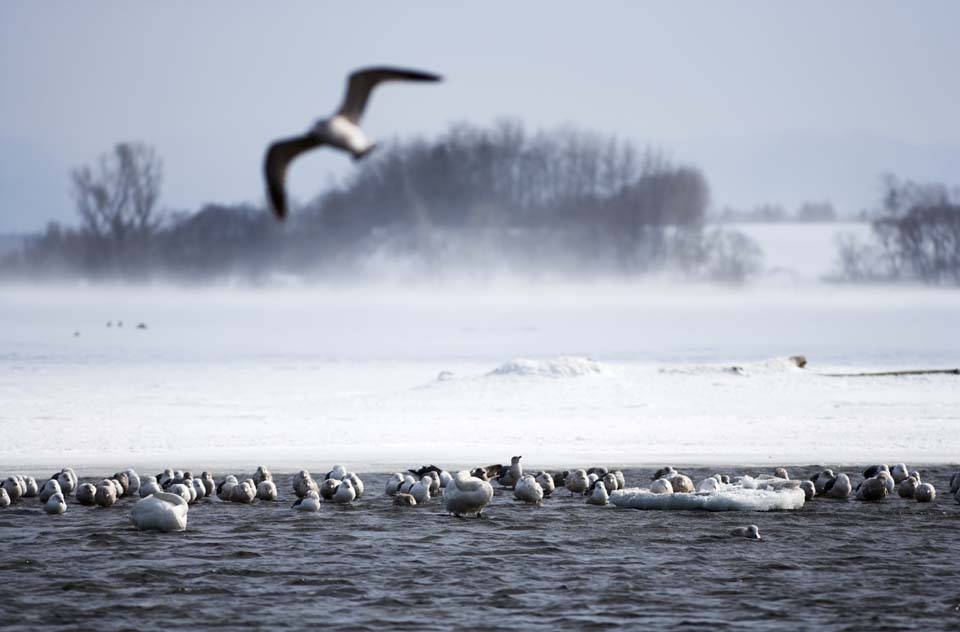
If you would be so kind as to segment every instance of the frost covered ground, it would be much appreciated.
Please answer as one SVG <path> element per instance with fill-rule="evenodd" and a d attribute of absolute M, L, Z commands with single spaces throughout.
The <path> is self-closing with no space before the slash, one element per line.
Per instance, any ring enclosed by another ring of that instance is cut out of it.
<path fill-rule="evenodd" d="M 500 461 L 519 453 L 530 466 L 570 465 L 863 463 L 883 459 L 930 463 L 960 461 L 960 378 L 953 376 L 838 378 L 823 373 L 885 369 L 960 367 L 960 293 L 947 290 L 836 287 L 815 283 L 740 288 L 647 284 L 600 284 L 543 288 L 502 284 L 481 288 L 298 288 L 270 289 L 0 288 L 0 470 L 50 469 L 68 464 L 88 472 L 122 466 L 251 467 L 262 462 L 279 471 L 347 462 L 359 472 L 434 462 L 450 467 Z M 811 363 L 802 371 L 783 358 L 804 353 Z"/>

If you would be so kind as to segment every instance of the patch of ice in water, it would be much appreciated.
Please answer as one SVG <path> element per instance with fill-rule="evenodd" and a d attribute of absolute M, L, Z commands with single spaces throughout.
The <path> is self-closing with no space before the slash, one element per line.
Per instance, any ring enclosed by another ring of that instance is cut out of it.
<path fill-rule="evenodd" d="M 802 508 L 805 501 L 805 495 L 801 488 L 791 487 L 755 489 L 733 486 L 727 486 L 723 491 L 711 492 L 658 494 L 639 488 L 631 488 L 613 492 L 610 496 L 610 502 L 618 507 L 651 510 L 695 510 L 718 511 L 759 511 L 792 510 Z"/>
<path fill-rule="evenodd" d="M 512 375 L 527 376 L 563 377 L 577 377 L 592 374 L 602 373 L 603 369 L 600 364 L 588 358 L 573 356 L 562 356 L 555 359 L 538 361 L 522 358 L 515 359 L 500 366 L 488 374 L 492 376 Z"/>
<path fill-rule="evenodd" d="M 700 365 L 677 367 L 667 367 L 659 369 L 660 373 L 668 374 L 697 375 L 716 373 L 721 373 L 741 375 L 777 374 L 803 371 L 792 357 L 776 357 L 760 362 L 723 365 Z"/>

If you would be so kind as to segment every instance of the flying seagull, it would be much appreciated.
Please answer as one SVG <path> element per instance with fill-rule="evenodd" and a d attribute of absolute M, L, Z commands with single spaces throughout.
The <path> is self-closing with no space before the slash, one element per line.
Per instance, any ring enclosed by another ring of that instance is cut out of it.
<path fill-rule="evenodd" d="M 388 67 L 364 68 L 354 72 L 348 78 L 346 95 L 340 108 L 332 117 L 320 120 L 305 134 L 275 141 L 267 150 L 264 165 L 265 177 L 270 200 L 274 213 L 280 221 L 287 215 L 287 203 L 285 191 L 285 176 L 289 164 L 300 154 L 325 144 L 348 152 L 356 159 L 363 158 L 377 146 L 362 131 L 359 124 L 369 97 L 374 87 L 382 82 L 392 80 L 436 82 L 442 80 L 441 76 L 426 72 Z"/>

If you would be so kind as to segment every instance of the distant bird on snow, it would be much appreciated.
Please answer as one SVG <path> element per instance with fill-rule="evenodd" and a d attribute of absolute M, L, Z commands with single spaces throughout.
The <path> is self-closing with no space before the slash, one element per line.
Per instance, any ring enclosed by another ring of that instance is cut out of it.
<path fill-rule="evenodd" d="M 391 80 L 437 82 L 442 79 L 439 75 L 413 70 L 385 67 L 359 69 L 349 76 L 346 96 L 339 110 L 330 118 L 320 120 L 305 134 L 275 141 L 268 149 L 265 157 L 264 168 L 267 187 L 272 208 L 278 219 L 283 220 L 287 214 L 287 203 L 285 191 L 285 178 L 288 165 L 300 154 L 325 144 L 348 152 L 356 159 L 363 158 L 377 146 L 364 133 L 358 125 L 371 92 L 378 83 Z"/>

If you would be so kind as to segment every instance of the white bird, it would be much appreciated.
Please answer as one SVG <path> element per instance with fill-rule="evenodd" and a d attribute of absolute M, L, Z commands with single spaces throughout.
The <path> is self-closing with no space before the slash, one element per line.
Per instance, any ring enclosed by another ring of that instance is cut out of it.
<path fill-rule="evenodd" d="M 607 489 L 602 480 L 595 481 L 591 495 L 587 498 L 586 502 L 591 505 L 604 506 L 608 504 L 609 497 Z"/>
<path fill-rule="evenodd" d="M 158 493 L 163 491 L 161 487 L 154 476 L 147 475 L 140 481 L 140 487 L 138 493 L 141 498 L 144 498 L 149 495 Z M 80 493 L 78 488 L 78 498 Z"/>
<path fill-rule="evenodd" d="M 64 468 L 55 476 L 57 479 L 65 496 L 69 495 L 76 489 L 78 482 L 77 476 L 72 468 Z"/>
<path fill-rule="evenodd" d="M 573 494 L 584 494 L 588 488 L 589 481 L 587 473 L 582 469 L 577 469 L 569 473 L 565 481 L 565 487 Z"/>
<path fill-rule="evenodd" d="M 336 465 L 326 474 L 325 479 L 331 479 L 342 480 L 348 473 L 347 469 L 342 465 Z"/>
<path fill-rule="evenodd" d="M 332 500 L 334 495 L 341 484 L 341 480 L 331 479 L 326 479 L 319 485 L 319 495 L 326 500 Z"/>
<path fill-rule="evenodd" d="M 344 478 L 341 482 L 333 496 L 333 502 L 340 504 L 350 504 L 356 497 L 356 492 L 350 478 Z"/>
<path fill-rule="evenodd" d="M 273 480 L 262 480 L 257 486 L 256 493 L 256 497 L 261 500 L 268 501 L 273 501 L 277 500 L 278 494 L 277 488 Z"/>
<path fill-rule="evenodd" d="M 815 497 L 816 491 L 815 484 L 810 480 L 802 480 L 800 483 L 800 487 L 804 492 L 805 496 L 805 500 L 810 500 Z"/>
<path fill-rule="evenodd" d="M 413 485 L 409 493 L 414 497 L 418 504 L 422 504 L 426 502 L 430 499 L 430 490 L 433 479 L 425 474 L 417 483 Z"/>
<path fill-rule="evenodd" d="M 894 466 L 891 470 L 891 475 L 893 478 L 895 483 L 898 485 L 905 479 L 909 477 L 909 472 L 907 467 L 904 463 L 899 463 Z"/>
<path fill-rule="evenodd" d="M 61 492 L 56 492 L 47 499 L 44 504 L 44 511 L 48 514 L 63 514 L 66 510 L 66 505 L 64 497 Z"/>
<path fill-rule="evenodd" d="M 116 503 L 118 496 L 116 487 L 110 479 L 103 479 L 96 487 L 94 499 L 96 504 L 102 507 L 109 507 Z"/>
<path fill-rule="evenodd" d="M 885 480 L 878 475 L 862 481 L 856 490 L 856 499 L 864 501 L 877 501 L 882 500 L 887 496 L 888 492 Z"/>
<path fill-rule="evenodd" d="M 613 473 L 617 480 L 618 485 L 618 489 L 625 489 L 626 485 L 625 484 L 625 478 L 623 472 L 620 470 L 615 470 Z"/>
<path fill-rule="evenodd" d="M 6 479 L 0 485 L 7 493 L 12 503 L 20 499 L 23 495 L 24 490 L 19 480 L 15 477 L 11 476 Z"/>
<path fill-rule="evenodd" d="M 915 491 L 914 498 L 919 502 L 932 502 L 936 497 L 936 491 L 933 485 L 929 483 L 920 483 Z"/>
<path fill-rule="evenodd" d="M 273 479 L 272 473 L 266 468 L 262 466 L 259 466 L 253 477 L 254 483 L 258 485 L 264 481 L 272 481 Z"/>
<path fill-rule="evenodd" d="M 614 491 L 616 491 L 619 487 L 618 478 L 612 473 L 608 473 L 603 475 L 600 480 L 602 481 L 608 493 Z"/>
<path fill-rule="evenodd" d="M 851 495 L 852 485 L 848 476 L 844 473 L 839 473 L 824 484 L 823 488 L 822 495 L 828 498 L 839 499 L 844 499 Z"/>
<path fill-rule="evenodd" d="M 127 475 L 128 481 L 127 495 L 138 495 L 142 483 L 141 479 L 135 470 L 128 468 L 122 472 Z"/>
<path fill-rule="evenodd" d="M 297 500 L 291 507 L 299 511 L 316 512 L 320 510 L 321 504 L 319 495 L 316 491 L 311 489 L 302 497 Z"/>
<path fill-rule="evenodd" d="M 737 527 L 731 531 L 731 535 L 738 537 L 742 537 L 750 539 L 760 540 L 762 539 L 759 533 L 758 527 L 754 525 Z"/>
<path fill-rule="evenodd" d="M 23 477 L 25 485 L 25 489 L 23 497 L 35 497 L 39 494 L 39 489 L 38 485 L 36 481 L 33 477 L 29 476 Z"/>
<path fill-rule="evenodd" d="M 62 490 L 57 480 L 55 479 L 50 479 L 45 482 L 43 487 L 39 493 L 39 502 L 46 503 L 49 498 L 58 493 L 62 494 Z"/>
<path fill-rule="evenodd" d="M 139 529 L 166 532 L 182 531 L 186 529 L 189 508 L 186 500 L 179 495 L 165 492 L 158 492 L 140 499 L 131 509 L 130 520 Z"/>
<path fill-rule="evenodd" d="M 385 491 L 387 495 L 392 496 L 396 495 L 404 481 L 404 477 L 402 473 L 396 472 L 387 480 Z"/>
<path fill-rule="evenodd" d="M 285 188 L 285 181 L 288 165 L 300 154 L 325 144 L 348 152 L 356 159 L 363 158 L 375 148 L 375 143 L 368 139 L 359 126 L 366 105 L 373 88 L 381 82 L 394 80 L 435 82 L 441 80 L 440 76 L 419 71 L 385 67 L 360 69 L 348 77 L 347 92 L 340 109 L 330 118 L 317 121 L 309 131 L 302 135 L 278 140 L 270 145 L 265 155 L 264 170 L 268 192 L 273 210 L 278 219 L 283 220 L 288 212 Z M 328 478 L 343 478 L 342 474 Z"/>
<path fill-rule="evenodd" d="M 541 487 L 544 497 L 549 497 L 556 488 L 555 482 L 553 476 L 547 472 L 540 472 L 535 478 Z"/>
<path fill-rule="evenodd" d="M 399 493 L 394 496 L 394 506 L 417 506 L 417 501 L 412 495 L 403 493 Z"/>
<path fill-rule="evenodd" d="M 493 488 L 488 482 L 472 476 L 468 471 L 459 471 L 444 490 L 443 496 L 445 509 L 456 516 L 461 516 L 465 514 L 474 513 L 479 517 L 484 509 L 489 503 L 493 497 Z"/>
<path fill-rule="evenodd" d="M 251 481 L 245 480 L 232 488 L 230 498 L 231 501 L 247 504 L 252 503 L 256 496 L 256 490 Z"/>
<path fill-rule="evenodd" d="M 9 495 L 4 487 L 0 487 L 0 508 L 8 507 L 11 502 Z"/>
<path fill-rule="evenodd" d="M 345 476 L 350 479 L 356 494 L 356 498 L 358 499 L 362 497 L 364 492 L 364 485 L 362 481 L 359 476 L 352 472 L 348 472 Z"/>
<path fill-rule="evenodd" d="M 208 497 L 215 492 L 216 488 L 215 482 L 211 473 L 207 471 L 203 471 L 201 474 L 200 479 L 203 483 L 205 488 L 205 497 Z"/>
<path fill-rule="evenodd" d="M 441 488 L 445 488 L 452 480 L 451 474 L 445 470 L 444 470 L 439 473 L 440 484 Z"/>
<path fill-rule="evenodd" d="M 192 502 L 195 497 L 195 491 L 192 491 L 191 487 L 181 483 L 175 483 L 170 485 L 169 485 L 166 491 L 169 493 L 177 495 L 183 498 L 188 504 Z M 235 490 L 235 486 L 230 488 Z"/>
<path fill-rule="evenodd" d="M 191 479 L 191 485 L 195 493 L 192 502 L 193 504 L 206 496 L 206 486 L 204 482 L 200 479 Z"/>
<path fill-rule="evenodd" d="M 650 491 L 655 494 L 672 494 L 674 490 L 672 485 L 668 479 L 664 478 L 657 478 L 650 486 Z"/>
<path fill-rule="evenodd" d="M 919 479 L 913 476 L 909 476 L 898 485 L 897 490 L 898 495 L 903 498 L 914 498 L 918 487 L 919 487 L 920 483 Z"/>
<path fill-rule="evenodd" d="M 319 493 L 319 487 L 315 481 L 306 470 L 301 470 L 294 478 L 292 483 L 295 494 L 299 497 L 305 497 L 308 492 L 312 490 Z"/>
<path fill-rule="evenodd" d="M 80 504 L 92 506 L 96 503 L 95 497 L 97 488 L 91 483 L 83 483 L 77 487 L 76 494 L 76 499 Z"/>
<path fill-rule="evenodd" d="M 717 492 L 722 488 L 722 484 L 714 477 L 710 477 L 700 481 L 697 485 L 696 492 Z"/>
<path fill-rule="evenodd" d="M 521 501 L 532 504 L 540 504 L 544 496 L 544 490 L 536 478 L 530 475 L 523 475 L 514 487 L 514 494 L 515 498 Z"/>

